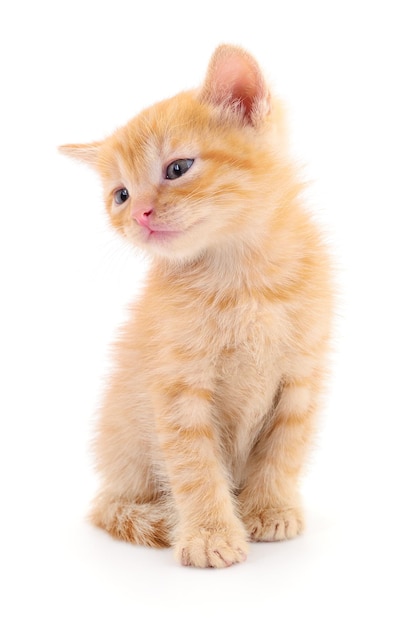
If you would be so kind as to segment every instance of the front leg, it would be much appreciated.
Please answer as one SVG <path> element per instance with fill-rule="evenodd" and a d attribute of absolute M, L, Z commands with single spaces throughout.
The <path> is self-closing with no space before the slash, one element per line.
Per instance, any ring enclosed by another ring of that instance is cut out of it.
<path fill-rule="evenodd" d="M 245 560 L 247 552 L 246 532 L 241 522 L 236 515 L 228 481 L 220 459 L 219 449 L 211 415 L 211 393 L 209 389 L 180 381 L 176 381 L 158 390 L 156 407 L 158 435 L 168 478 L 179 516 L 175 549 L 177 559 L 184 565 L 190 565 L 198 567 L 223 567 Z"/>
<path fill-rule="evenodd" d="M 245 483 L 239 497 L 239 503 L 242 517 L 250 539 L 256 541 L 273 541 L 293 538 L 303 531 L 304 521 L 298 490 L 298 480 L 309 446 L 314 428 L 318 380 L 312 378 L 287 380 L 282 386 L 279 399 L 274 413 L 265 426 L 248 462 Z"/>

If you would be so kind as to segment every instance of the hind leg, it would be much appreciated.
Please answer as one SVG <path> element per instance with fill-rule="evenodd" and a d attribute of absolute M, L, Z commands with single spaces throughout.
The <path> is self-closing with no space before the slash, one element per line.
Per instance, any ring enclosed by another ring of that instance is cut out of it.
<path fill-rule="evenodd" d="M 170 545 L 172 531 L 175 524 L 175 510 L 173 502 L 156 469 L 156 460 L 155 437 L 152 431 L 152 415 L 146 404 L 133 401 L 132 385 L 127 386 L 127 378 L 122 375 L 115 378 L 105 398 L 99 422 L 95 446 L 95 453 L 97 469 L 101 477 L 101 489 L 93 503 L 89 518 L 92 523 L 110 533 L 113 537 L 139 544 L 158 547 Z"/>
<path fill-rule="evenodd" d="M 175 516 L 175 511 L 170 498 L 162 497 L 155 501 L 142 503 L 103 493 L 96 498 L 90 518 L 95 525 L 105 530 L 115 538 L 141 545 L 156 547 L 166 547 L 172 545 L 172 536 L 176 521 Z"/>

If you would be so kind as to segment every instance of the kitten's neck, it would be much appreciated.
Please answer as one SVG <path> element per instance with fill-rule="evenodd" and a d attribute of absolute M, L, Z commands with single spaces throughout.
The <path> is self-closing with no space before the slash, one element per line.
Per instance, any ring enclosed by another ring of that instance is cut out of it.
<path fill-rule="evenodd" d="M 293 223 L 295 227 L 291 232 L 287 225 L 289 221 L 288 216 L 283 215 L 282 219 L 272 222 L 260 231 L 257 230 L 253 240 L 245 239 L 229 239 L 225 244 L 207 249 L 198 258 L 186 263 L 174 263 L 163 260 L 154 265 L 154 271 L 165 284 L 170 283 L 188 288 L 190 284 L 197 290 L 213 293 L 245 289 L 251 292 L 268 289 L 275 290 L 278 285 L 292 282 L 305 258 L 313 254 L 316 247 L 320 244 L 314 233 L 315 229 L 311 223 L 310 230 L 311 236 L 309 241 L 300 235 L 309 219 L 303 210 L 294 210 L 293 215 Z"/>
<path fill-rule="evenodd" d="M 261 248 L 254 248 L 242 242 L 228 242 L 226 246 L 221 246 L 207 251 L 202 261 L 204 270 L 211 279 L 217 290 L 226 288 L 238 290 L 248 284 L 260 282 L 263 276 L 261 265 L 262 257 L 261 252 Z"/>
<path fill-rule="evenodd" d="M 184 264 L 173 264 L 162 261 L 154 268 L 165 283 L 171 283 L 187 285 L 192 284 L 192 286 L 204 292 L 237 291 L 243 289 L 258 289 L 269 285 L 271 281 L 277 278 L 279 264 L 276 259 L 276 255 L 271 249 L 268 237 L 261 236 L 259 242 L 254 242 L 254 245 L 239 241 L 230 241 L 223 245 L 208 249 L 196 259 Z"/>

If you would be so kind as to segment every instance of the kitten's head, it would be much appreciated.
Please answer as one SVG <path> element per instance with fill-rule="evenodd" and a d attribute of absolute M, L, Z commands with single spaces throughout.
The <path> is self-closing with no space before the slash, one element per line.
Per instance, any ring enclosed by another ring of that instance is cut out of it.
<path fill-rule="evenodd" d="M 267 145 L 267 133 L 270 128 L 270 100 L 268 90 L 259 67 L 250 55 L 237 47 L 222 45 L 213 54 L 204 83 L 200 89 L 182 93 L 145 110 L 105 140 L 96 143 L 61 146 L 62 152 L 91 164 L 101 174 L 106 205 L 113 226 L 134 244 L 152 253 L 177 260 L 190 260 L 212 246 L 222 245 L 229 238 L 251 237 L 259 226 L 259 213 L 263 204 L 263 189 L 267 192 L 267 174 L 270 169 L 270 152 Z"/>

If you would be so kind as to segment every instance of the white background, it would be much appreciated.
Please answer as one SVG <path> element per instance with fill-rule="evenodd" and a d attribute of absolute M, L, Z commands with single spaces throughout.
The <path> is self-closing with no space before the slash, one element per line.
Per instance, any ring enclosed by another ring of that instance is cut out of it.
<path fill-rule="evenodd" d="M 2 574 L 0 616 L 1 624 L 211 624 L 239 622 L 277 624 L 402 624 L 402 330 L 402 114 L 402 40 L 399 2 L 362 0 L 261 2 L 256 0 L 203 2 L 93 1 L 45 2 L 3 2 L 0 13 L 1 295 L 1 566 Z M 221 41 L 243 45 L 259 59 L 273 87 L 288 102 L 294 151 L 312 181 L 311 206 L 327 230 L 336 263 L 340 295 L 332 373 L 318 440 L 303 484 L 308 524 L 305 536 L 289 543 L 253 545 L 247 563 L 221 571 L 184 569 L 174 562 L 171 550 L 152 550 L 117 542 L 84 522 L 87 508 L 96 486 L 88 450 L 102 381 L 108 370 L 108 346 L 144 276 L 144 261 L 112 234 L 104 217 L 99 182 L 91 171 L 57 154 L 57 144 L 103 138 L 147 105 L 201 83 L 211 52 Z"/>

